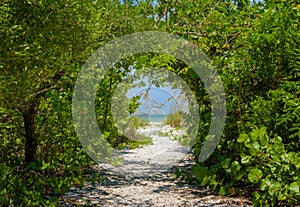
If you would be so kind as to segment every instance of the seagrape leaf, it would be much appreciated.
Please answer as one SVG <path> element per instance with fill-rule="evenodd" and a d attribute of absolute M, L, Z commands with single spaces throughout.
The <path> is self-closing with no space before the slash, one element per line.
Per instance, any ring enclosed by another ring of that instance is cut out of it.
<path fill-rule="evenodd" d="M 248 177 L 249 181 L 253 183 L 258 183 L 260 179 L 261 179 L 263 174 L 261 170 L 254 168 L 256 169 L 253 169 L 249 172 Z"/>
<path fill-rule="evenodd" d="M 294 182 L 290 184 L 290 190 L 298 194 L 300 193 L 299 188 L 299 183 L 298 182 Z"/>
<path fill-rule="evenodd" d="M 249 139 L 248 135 L 246 134 L 241 134 L 237 140 L 237 142 L 242 143 Z"/>

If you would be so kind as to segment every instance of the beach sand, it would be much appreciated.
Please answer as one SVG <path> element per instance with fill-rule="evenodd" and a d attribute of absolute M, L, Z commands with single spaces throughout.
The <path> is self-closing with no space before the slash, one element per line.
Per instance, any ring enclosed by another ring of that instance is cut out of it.
<path fill-rule="evenodd" d="M 189 152 L 189 148 L 179 145 L 177 141 L 173 140 L 175 135 L 178 135 L 183 133 L 182 131 L 176 130 L 168 125 L 164 125 L 160 122 L 150 122 L 149 126 L 142 128 L 138 129 L 138 133 L 142 134 L 151 138 L 152 138 L 153 143 L 150 145 L 135 149 L 130 149 L 122 150 L 120 153 L 119 159 L 124 159 L 123 165 L 118 167 L 113 166 L 109 164 L 100 164 L 99 167 L 104 168 L 113 172 L 120 175 L 143 177 L 151 176 L 154 173 L 165 171 L 169 169 L 173 166 L 180 160 L 187 156 Z"/>

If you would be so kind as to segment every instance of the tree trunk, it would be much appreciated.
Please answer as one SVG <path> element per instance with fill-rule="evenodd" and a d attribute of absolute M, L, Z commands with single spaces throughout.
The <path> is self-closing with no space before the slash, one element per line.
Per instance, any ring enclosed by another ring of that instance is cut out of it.
<path fill-rule="evenodd" d="M 109 86 L 107 94 L 108 94 L 107 96 L 107 100 L 105 100 L 106 105 L 105 106 L 104 116 L 103 127 L 104 131 L 106 131 L 107 127 L 106 129 L 107 125 L 106 127 L 107 123 L 107 119 L 109 110 L 109 107 L 110 101 L 107 101 L 110 99 L 112 86 L 113 82 L 113 78 L 112 75 L 113 77 L 112 73 L 109 81 Z"/>
<path fill-rule="evenodd" d="M 37 138 L 35 132 L 35 110 L 33 105 L 30 105 L 28 109 L 24 111 L 23 112 L 23 118 L 25 130 L 25 136 L 26 140 L 25 147 L 25 163 L 27 166 L 30 162 L 34 162 L 36 158 L 37 144 Z"/>

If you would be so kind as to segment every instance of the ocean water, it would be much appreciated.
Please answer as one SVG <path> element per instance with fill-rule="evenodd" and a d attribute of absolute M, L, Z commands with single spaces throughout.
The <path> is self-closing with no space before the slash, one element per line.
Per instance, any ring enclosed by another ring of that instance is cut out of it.
<path fill-rule="evenodd" d="M 151 122 L 164 122 L 166 118 L 166 115 L 164 114 L 153 114 L 149 115 L 139 114 L 138 116 L 141 118 L 145 119 Z"/>

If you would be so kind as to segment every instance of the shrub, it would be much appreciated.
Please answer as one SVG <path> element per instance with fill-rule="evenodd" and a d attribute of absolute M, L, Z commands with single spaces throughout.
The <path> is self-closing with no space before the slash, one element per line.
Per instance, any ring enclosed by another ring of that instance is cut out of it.
<path fill-rule="evenodd" d="M 277 135 L 275 135 L 271 138 L 267 135 L 265 126 L 261 128 L 252 130 L 251 134 L 242 133 L 237 140 L 241 145 L 240 163 L 243 167 L 242 168 L 246 169 L 248 181 L 256 186 L 257 190 L 253 194 L 253 200 L 254 206 L 274 206 L 284 201 L 291 205 L 297 204 L 300 198 L 300 192 L 299 188 L 300 184 L 300 153 L 295 149 L 292 151 L 288 151 L 282 141 L 282 138 Z"/>

